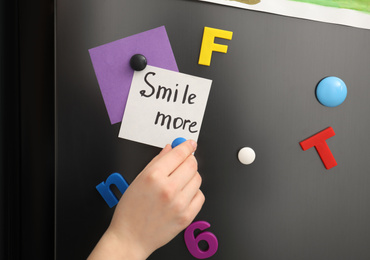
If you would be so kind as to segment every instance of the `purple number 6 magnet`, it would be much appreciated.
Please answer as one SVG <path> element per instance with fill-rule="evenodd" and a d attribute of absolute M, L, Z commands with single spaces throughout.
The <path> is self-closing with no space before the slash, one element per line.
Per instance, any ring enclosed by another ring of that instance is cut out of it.
<path fill-rule="evenodd" d="M 210 227 L 209 223 L 205 221 L 197 221 L 188 226 L 189 227 L 185 230 L 184 237 L 186 245 L 189 251 L 195 258 L 202 259 L 208 258 L 212 256 L 217 252 L 218 246 L 218 241 L 216 237 L 213 233 L 206 231 L 201 233 L 196 237 L 194 236 L 194 232 L 197 228 L 202 231 Z M 204 251 L 199 248 L 198 243 L 203 240 L 208 243 L 208 250 Z"/>

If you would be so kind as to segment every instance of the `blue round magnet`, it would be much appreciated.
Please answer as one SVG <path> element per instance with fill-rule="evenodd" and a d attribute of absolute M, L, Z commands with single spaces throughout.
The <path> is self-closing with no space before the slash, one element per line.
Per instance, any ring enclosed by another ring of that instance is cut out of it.
<path fill-rule="evenodd" d="M 182 143 L 186 141 L 186 139 L 181 137 L 176 138 L 173 142 L 172 141 L 171 147 L 174 148 Z"/>
<path fill-rule="evenodd" d="M 325 78 L 318 83 L 316 90 L 316 96 L 319 102 L 323 105 L 329 107 L 334 107 L 338 106 L 343 103 L 347 96 L 347 88 L 345 83 L 340 78 L 332 76 Z"/>

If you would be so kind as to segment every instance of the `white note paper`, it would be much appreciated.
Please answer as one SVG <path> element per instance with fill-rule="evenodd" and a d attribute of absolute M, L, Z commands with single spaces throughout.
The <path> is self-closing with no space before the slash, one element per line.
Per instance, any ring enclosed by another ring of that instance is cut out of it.
<path fill-rule="evenodd" d="M 174 139 L 181 137 L 197 141 L 199 135 L 204 114 L 212 82 L 211 80 L 159 68 L 151 66 L 147 66 L 144 71 L 135 71 L 132 82 L 120 130 L 118 137 L 162 148 L 167 144 L 171 144 Z"/>

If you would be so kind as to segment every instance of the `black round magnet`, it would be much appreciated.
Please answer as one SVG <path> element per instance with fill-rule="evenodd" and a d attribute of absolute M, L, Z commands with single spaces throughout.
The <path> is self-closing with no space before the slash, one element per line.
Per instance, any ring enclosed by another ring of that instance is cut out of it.
<path fill-rule="evenodd" d="M 146 57 L 141 54 L 136 54 L 132 56 L 130 60 L 130 65 L 134 71 L 140 71 L 144 70 L 147 64 L 147 60 Z"/>

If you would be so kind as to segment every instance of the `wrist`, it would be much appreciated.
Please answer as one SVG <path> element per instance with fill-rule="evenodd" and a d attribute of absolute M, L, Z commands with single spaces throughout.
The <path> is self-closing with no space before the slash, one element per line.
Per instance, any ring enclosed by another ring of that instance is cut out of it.
<path fill-rule="evenodd" d="M 88 260 L 98 260 L 102 259 L 119 260 L 145 260 L 148 256 L 141 250 L 139 245 L 132 240 L 129 235 L 119 236 L 109 228 L 104 234 L 98 243 L 89 257 Z"/>
<path fill-rule="evenodd" d="M 122 260 L 146 260 L 149 256 L 141 246 L 140 241 L 135 240 L 135 236 L 127 230 L 122 232 L 117 233 L 114 228 L 109 227 L 104 236 L 107 236 L 107 241 L 111 241 L 109 242 L 112 243 L 112 247 L 120 256 Z"/>

